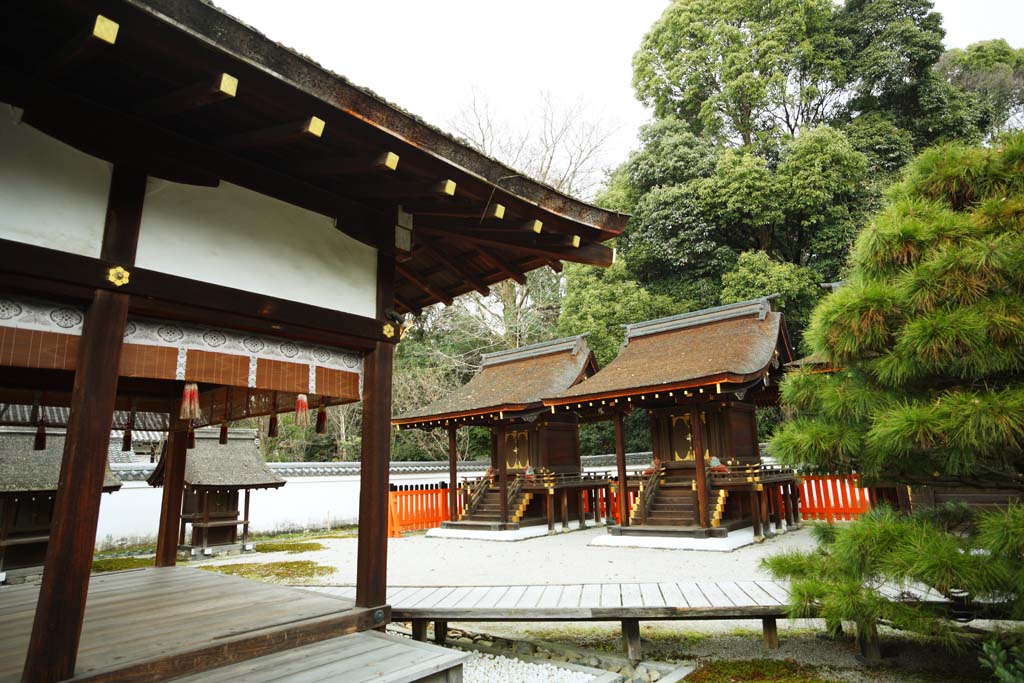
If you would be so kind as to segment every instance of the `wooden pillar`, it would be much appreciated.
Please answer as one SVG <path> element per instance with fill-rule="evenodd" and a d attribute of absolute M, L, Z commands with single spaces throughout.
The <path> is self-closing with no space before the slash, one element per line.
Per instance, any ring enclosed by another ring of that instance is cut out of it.
<path fill-rule="evenodd" d="M 181 521 L 183 482 L 187 453 L 188 434 L 183 428 L 168 434 L 163 457 L 164 476 L 161 509 L 157 543 L 156 567 L 175 566 L 180 535 L 184 530 Z"/>
<path fill-rule="evenodd" d="M 752 488 L 749 494 L 753 531 L 755 537 L 762 537 L 761 519 L 760 510 L 760 503 L 758 499 L 758 495 L 756 488 Z"/>
<path fill-rule="evenodd" d="M 625 441 L 623 417 L 622 412 L 616 412 L 614 416 L 616 459 L 618 478 L 618 500 L 619 522 L 620 526 L 629 526 L 628 509 L 628 495 L 625 452 Z"/>
<path fill-rule="evenodd" d="M 776 484 L 771 487 L 771 491 L 773 511 L 773 519 L 776 530 L 781 531 L 783 521 L 781 499 L 781 484 Z"/>
<path fill-rule="evenodd" d="M 642 657 L 639 623 L 639 619 L 623 619 L 621 623 L 623 638 L 626 647 L 627 655 L 631 662 L 636 663 L 640 661 Z"/>
<path fill-rule="evenodd" d="M 434 628 L 433 639 L 436 645 L 444 646 L 446 642 L 447 630 L 447 621 L 434 620 Z"/>
<path fill-rule="evenodd" d="M 770 522 L 767 505 L 768 492 L 762 488 L 757 494 L 760 506 L 760 517 L 763 535 L 767 537 L 771 534 L 770 527 Z"/>
<path fill-rule="evenodd" d="M 602 520 L 600 494 L 600 489 L 596 488 L 588 489 L 589 495 L 592 497 L 593 505 L 594 520 L 595 524 L 600 524 Z"/>
<path fill-rule="evenodd" d="M 391 434 L 393 344 L 378 341 L 372 350 L 364 356 L 363 375 L 363 402 L 359 513 L 359 530 L 356 575 L 357 586 L 355 603 L 357 607 L 373 607 L 386 604 L 388 511 Z M 384 312 L 393 305 L 394 265 L 390 254 L 379 252 L 378 257 L 377 316 L 382 322 L 385 317 Z"/>
<path fill-rule="evenodd" d="M 508 497 L 507 458 L 504 450 L 505 442 L 505 428 L 503 424 L 499 423 L 494 427 L 493 435 L 494 434 L 495 453 L 498 464 L 500 503 L 500 520 L 502 524 L 507 524 L 509 520 Z"/>
<path fill-rule="evenodd" d="M 791 504 L 794 522 L 795 525 L 800 525 L 802 520 L 801 519 L 799 507 L 800 507 L 800 488 L 797 481 L 793 480 L 789 485 Z"/>
<path fill-rule="evenodd" d="M 98 289 L 86 315 L 80 339 L 62 462 L 42 580 L 22 678 L 27 683 L 48 683 L 69 678 L 73 675 L 80 641 L 96 534 L 101 495 L 108 457 L 107 451 L 114 412 L 122 343 L 129 303 L 129 296 Z"/>
<path fill-rule="evenodd" d="M 580 529 L 586 529 L 586 515 L 584 502 L 584 498 L 587 492 L 583 489 L 577 489 L 578 516 Z"/>
<path fill-rule="evenodd" d="M 244 550 L 248 539 L 249 523 L 250 515 L 249 517 L 250 503 L 250 488 L 245 488 L 244 493 L 243 530 L 242 537 L 242 549 Z"/>
<path fill-rule="evenodd" d="M 412 637 L 414 640 L 422 642 L 426 640 L 426 637 L 428 620 L 424 619 L 414 619 L 411 621 L 412 629 Z"/>
<path fill-rule="evenodd" d="M 549 489 L 546 498 L 546 514 L 548 525 L 548 530 L 553 532 L 555 528 L 554 511 L 554 494 L 553 489 Z"/>
<path fill-rule="evenodd" d="M 561 515 L 562 531 L 567 531 L 569 519 L 568 516 L 568 489 L 563 488 L 561 492 Z"/>
<path fill-rule="evenodd" d="M 458 504 L 457 463 L 457 427 L 448 427 L 449 451 L 449 519 L 456 522 L 459 518 Z"/>
<path fill-rule="evenodd" d="M 780 486 L 780 490 L 786 525 L 790 530 L 795 524 L 793 513 L 790 488 L 791 484 L 788 482 L 783 482 Z"/>
<path fill-rule="evenodd" d="M 706 448 L 706 437 L 699 407 L 693 406 L 690 412 L 690 420 L 691 434 L 695 456 L 695 476 L 697 488 L 699 520 L 702 528 L 709 528 L 707 478 L 704 456 Z"/>
<path fill-rule="evenodd" d="M 777 617 L 764 617 L 762 620 L 762 625 L 763 637 L 765 645 L 768 649 L 779 649 L 779 641 L 777 627 Z"/>

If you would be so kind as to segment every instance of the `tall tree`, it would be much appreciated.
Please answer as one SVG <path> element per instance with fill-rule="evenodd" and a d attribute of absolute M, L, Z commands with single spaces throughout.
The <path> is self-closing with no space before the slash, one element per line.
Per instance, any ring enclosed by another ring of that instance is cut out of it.
<path fill-rule="evenodd" d="M 988 111 L 989 119 L 989 135 L 993 136 L 1005 131 L 1024 128 L 1024 48 L 1014 49 L 1003 39 L 976 42 L 965 49 L 952 49 L 943 54 L 936 67 L 939 73 L 950 83 L 964 91 L 979 95 Z"/>

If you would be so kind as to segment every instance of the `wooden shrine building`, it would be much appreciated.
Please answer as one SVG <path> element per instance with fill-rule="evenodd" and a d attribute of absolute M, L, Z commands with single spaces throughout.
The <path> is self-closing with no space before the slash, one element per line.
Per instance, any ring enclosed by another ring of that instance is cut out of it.
<path fill-rule="evenodd" d="M 768 522 L 796 524 L 796 485 L 792 472 L 762 465 L 758 448 L 756 406 L 777 403 L 776 380 L 782 372 L 782 365 L 791 360 L 791 349 L 782 314 L 773 310 L 768 297 L 626 326 L 626 341 L 618 356 L 597 374 L 544 402 L 555 415 L 575 412 L 584 419 L 603 416 L 615 422 L 618 475 L 617 486 L 620 525 L 608 529 L 616 535 L 668 535 L 702 537 L 726 535 L 729 530 L 752 524 L 758 537 L 766 531 Z M 625 470 L 623 416 L 641 407 L 648 413 L 655 461 L 645 475 L 630 481 Z M 634 505 L 627 509 L 628 492 L 636 492 Z"/>
<path fill-rule="evenodd" d="M 183 480 L 183 493 L 178 548 L 190 555 L 218 553 L 247 550 L 250 506 L 250 492 L 254 489 L 280 488 L 287 482 L 269 469 L 263 459 L 258 446 L 256 430 L 238 429 L 222 432 L 216 428 L 195 430 L 195 447 L 187 450 Z M 162 458 L 147 481 L 152 486 L 163 486 L 166 473 L 164 465 L 166 459 Z M 187 525 L 192 533 L 186 536 Z"/>
<path fill-rule="evenodd" d="M 0 53 L 0 425 L 67 429 L 41 585 L 0 587 L 0 681 L 163 680 L 234 665 L 273 673 L 284 654 L 307 662 L 303 649 L 342 637 L 346 646 L 324 645 L 315 665 L 323 678 L 371 665 L 383 680 L 445 680 L 461 668 L 461 655 L 363 632 L 386 625 L 387 506 L 393 352 L 408 324 L 403 315 L 509 278 L 523 282 L 527 271 L 571 261 L 609 266 L 614 251 L 602 243 L 623 231 L 627 217 L 579 202 L 508 168 L 200 0 L 55 0 L 4 4 Z M 355 602 L 176 566 L 189 436 L 197 428 L 293 411 L 300 417 L 361 399 L 363 408 L 358 552 Z M 90 573 L 111 429 L 167 432 L 156 568 L 92 577 Z M 178 597 L 203 593 L 206 600 L 184 604 Z"/>
<path fill-rule="evenodd" d="M 42 440 L 38 435 L 38 428 L 0 427 L 0 583 L 39 572 L 43 564 L 51 530 L 55 495 L 57 491 L 65 440 L 62 430 L 52 430 Z M 101 490 L 106 493 L 117 491 L 121 486 L 121 481 L 106 467 Z"/>
<path fill-rule="evenodd" d="M 510 530 L 547 521 L 550 530 L 555 528 L 555 502 L 559 498 L 563 528 L 567 528 L 570 511 L 584 524 L 584 497 L 595 498 L 597 491 L 607 485 L 607 479 L 584 476 L 580 462 L 579 421 L 575 413 L 552 413 L 543 406 L 542 396 L 572 387 L 597 371 L 596 362 L 586 343 L 585 334 L 483 355 L 481 369 L 470 381 L 450 395 L 392 420 L 400 428 L 445 429 L 449 436 L 450 510 L 457 510 L 451 521 L 441 524 L 446 528 Z M 491 429 L 491 470 L 487 476 L 464 483 L 462 509 L 458 509 L 456 432 L 462 426 L 479 426 Z"/>

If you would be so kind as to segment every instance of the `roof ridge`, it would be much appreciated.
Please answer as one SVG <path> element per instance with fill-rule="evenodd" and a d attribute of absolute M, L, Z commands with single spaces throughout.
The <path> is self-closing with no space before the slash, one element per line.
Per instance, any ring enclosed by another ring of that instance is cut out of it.
<path fill-rule="evenodd" d="M 571 350 L 574 356 L 586 349 L 586 339 L 588 333 L 531 344 L 523 347 L 484 354 L 481 358 L 481 370 L 485 367 Z"/>
<path fill-rule="evenodd" d="M 759 320 L 764 320 L 768 313 L 772 313 L 771 300 L 781 296 L 776 293 L 770 295 L 740 302 L 712 307 L 643 322 L 626 325 L 626 344 L 633 338 L 670 331 L 757 314 Z"/>

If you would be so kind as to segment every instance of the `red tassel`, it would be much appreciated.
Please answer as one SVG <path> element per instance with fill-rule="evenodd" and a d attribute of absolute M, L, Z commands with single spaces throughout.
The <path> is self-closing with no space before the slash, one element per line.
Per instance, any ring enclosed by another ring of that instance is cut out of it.
<path fill-rule="evenodd" d="M 36 451 L 41 451 L 46 449 L 46 433 L 44 423 L 40 422 L 38 425 L 34 440 L 33 449 Z"/>
<path fill-rule="evenodd" d="M 196 439 L 195 434 L 193 429 L 189 429 L 188 434 L 187 449 L 194 449 L 196 446 Z"/>
<path fill-rule="evenodd" d="M 309 427 L 309 408 L 307 394 L 298 394 L 296 399 L 295 414 L 295 422 L 298 426 Z"/>
<path fill-rule="evenodd" d="M 199 419 L 201 416 L 199 405 L 199 392 L 197 383 L 186 383 L 184 387 L 179 418 L 184 420 Z"/>
<path fill-rule="evenodd" d="M 269 424 L 268 437 L 273 438 L 278 437 L 278 417 L 276 414 L 271 416 Z"/>
<path fill-rule="evenodd" d="M 318 411 L 316 419 L 316 425 L 315 432 L 318 434 L 327 434 L 327 414 L 325 406 L 321 405 Z"/>
<path fill-rule="evenodd" d="M 132 431 L 131 427 L 127 427 L 124 431 L 121 450 L 124 452 L 131 451 L 132 449 Z"/>
<path fill-rule="evenodd" d="M 225 421 L 220 427 L 219 443 L 223 445 L 228 443 L 228 427 Z"/>

